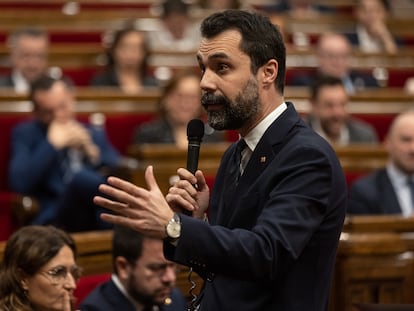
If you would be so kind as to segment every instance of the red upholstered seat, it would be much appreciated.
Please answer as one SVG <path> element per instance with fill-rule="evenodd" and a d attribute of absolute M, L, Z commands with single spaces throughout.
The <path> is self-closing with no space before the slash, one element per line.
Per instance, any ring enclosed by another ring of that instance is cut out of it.
<path fill-rule="evenodd" d="M 95 287 L 104 282 L 105 282 L 110 279 L 111 274 L 109 273 L 105 273 L 101 274 L 91 275 L 81 277 L 77 283 L 77 287 L 74 292 L 74 295 L 77 299 L 76 305 L 79 306 L 79 305 L 82 301 Z"/>

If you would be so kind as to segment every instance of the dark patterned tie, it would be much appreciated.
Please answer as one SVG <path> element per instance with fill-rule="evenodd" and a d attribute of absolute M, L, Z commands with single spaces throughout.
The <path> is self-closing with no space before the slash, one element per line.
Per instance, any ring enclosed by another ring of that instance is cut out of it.
<path fill-rule="evenodd" d="M 241 174 L 241 170 L 240 168 L 242 156 L 242 152 L 245 148 L 247 146 L 245 141 L 244 139 L 240 139 L 237 143 L 232 159 L 233 164 L 232 162 L 230 169 L 230 175 L 235 176 L 231 178 L 235 183 L 237 185 Z"/>
<path fill-rule="evenodd" d="M 241 154 L 243 150 L 246 146 L 244 139 L 240 139 L 238 142 L 230 159 L 228 167 L 228 173 L 225 178 L 224 186 L 224 190 L 225 206 L 229 206 L 232 200 L 234 192 L 237 186 L 240 176 L 240 172 Z"/>

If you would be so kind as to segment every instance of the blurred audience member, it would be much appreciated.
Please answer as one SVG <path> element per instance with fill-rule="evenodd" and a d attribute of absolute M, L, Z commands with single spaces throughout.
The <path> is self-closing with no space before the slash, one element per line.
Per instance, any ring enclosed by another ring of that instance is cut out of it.
<path fill-rule="evenodd" d="M 105 71 L 94 76 L 91 82 L 91 86 L 100 86 L 117 87 L 127 93 L 136 93 L 147 87 L 157 86 L 157 82 L 155 78 L 149 75 L 147 61 L 149 54 L 147 40 L 145 33 L 136 29 L 132 25 L 114 32 L 109 43 L 107 41 L 107 66 Z"/>
<path fill-rule="evenodd" d="M 404 216 L 413 216 L 414 208 L 414 110 L 402 113 L 396 117 L 391 125 L 385 140 L 385 147 L 389 155 L 389 159 L 385 168 L 379 169 L 364 177 L 354 182 L 350 188 L 348 214 L 400 214 Z"/>
<path fill-rule="evenodd" d="M 409 94 L 414 94 L 414 77 L 410 77 L 412 78 L 408 78 L 405 83 L 404 88 Z"/>
<path fill-rule="evenodd" d="M 210 11 L 216 11 L 228 9 L 239 9 L 243 6 L 242 5 L 240 0 L 202 0 L 198 1 L 198 4 L 202 9 Z"/>
<path fill-rule="evenodd" d="M 35 28 L 24 28 L 11 33 L 8 39 L 9 54 L 11 69 L 10 73 L 1 77 L 0 78 L 0 87 L 8 87 L 13 88 L 17 92 L 23 93 L 29 91 L 30 84 L 36 79 L 47 72 L 48 68 L 49 38 L 47 32 L 41 29 Z"/>
<path fill-rule="evenodd" d="M 76 264 L 76 247 L 72 238 L 62 230 L 49 226 L 26 226 L 15 232 L 8 240 L 5 248 L 3 260 L 0 269 L 0 311 L 7 311 L 38 311 L 43 310 L 54 311 L 71 310 L 75 303 L 73 293 L 76 287 L 76 283 L 80 275 L 80 269 Z"/>
<path fill-rule="evenodd" d="M 310 86 L 317 76 L 322 75 L 327 75 L 336 77 L 341 79 L 348 93 L 351 94 L 359 90 L 372 87 L 379 87 L 378 83 L 375 78 L 371 75 L 351 70 L 351 57 L 352 49 L 346 37 L 340 34 L 332 33 L 326 33 L 321 35 L 318 41 L 316 53 L 317 59 L 317 71 L 312 75 L 305 75 L 293 77 L 291 85 L 296 86 Z"/>
<path fill-rule="evenodd" d="M 314 83 L 311 89 L 311 110 L 307 121 L 310 126 L 319 134 L 333 145 L 346 145 L 354 143 L 378 143 L 378 138 L 375 129 L 370 125 L 364 122 L 351 117 L 347 111 L 347 107 L 349 100 L 348 96 L 341 80 L 335 77 L 325 76 L 318 78 Z"/>
<path fill-rule="evenodd" d="M 65 80 L 43 76 L 33 82 L 30 97 L 33 103 L 34 119 L 19 124 L 13 129 L 11 141 L 12 148 L 9 170 L 9 185 L 14 191 L 35 197 L 39 201 L 40 211 L 34 219 L 32 224 L 55 224 L 71 231 L 79 231 L 106 228 L 108 224 L 101 222 L 97 212 L 97 207 L 92 204 L 92 197 L 98 193 L 98 185 L 106 180 L 99 170 L 107 167 L 112 168 L 118 165 L 120 158 L 119 154 L 109 142 L 103 129 L 97 129 L 80 124 L 75 118 L 75 98 L 74 91 Z"/>
<path fill-rule="evenodd" d="M 334 11 L 333 8 L 325 5 L 315 4 L 315 1 L 307 0 L 277 0 L 272 4 L 266 5 L 265 10 L 268 12 L 286 14 L 292 17 L 297 18 L 311 18 L 316 17 L 322 13 L 330 13 Z"/>
<path fill-rule="evenodd" d="M 161 6 L 162 11 L 159 30 L 149 32 L 149 36 L 150 50 L 173 51 L 195 51 L 197 50 L 200 39 L 198 28 L 198 24 L 192 21 L 189 10 L 191 6 L 182 0 L 165 0 Z"/>
<path fill-rule="evenodd" d="M 176 279 L 176 264 L 166 260 L 163 254 L 163 244 L 162 240 L 145 237 L 140 233 L 131 229 L 125 227 L 115 226 L 114 235 L 112 246 L 112 260 L 114 269 L 111 280 L 100 285 L 89 294 L 82 303 L 80 307 L 82 311 L 135 311 L 140 310 L 144 311 L 149 310 L 168 311 L 183 311 L 187 310 L 184 296 L 174 287 Z"/>
<path fill-rule="evenodd" d="M 389 4 L 387 0 L 358 0 L 355 9 L 356 26 L 355 33 L 351 33 L 347 35 L 350 41 L 353 45 L 358 46 L 361 51 L 371 53 L 385 52 L 389 54 L 396 54 L 398 49 L 396 40 L 389 29 L 386 23 L 389 10 Z"/>
<path fill-rule="evenodd" d="M 186 71 L 176 74 L 165 87 L 160 99 L 160 118 L 143 124 L 136 129 L 133 140 L 134 144 L 151 143 L 167 143 L 176 144 L 178 148 L 186 149 L 188 144 L 187 133 L 187 125 L 190 120 L 196 118 L 201 118 L 203 113 L 201 103 L 200 76 L 192 71 Z M 206 124 L 203 142 L 216 142 L 223 141 L 223 133 L 214 131 L 210 126 Z"/>

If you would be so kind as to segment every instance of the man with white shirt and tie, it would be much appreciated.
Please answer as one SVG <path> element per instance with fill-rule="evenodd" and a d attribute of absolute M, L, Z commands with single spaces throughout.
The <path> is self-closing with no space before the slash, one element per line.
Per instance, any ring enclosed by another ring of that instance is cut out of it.
<path fill-rule="evenodd" d="M 395 119 L 391 125 L 385 141 L 385 145 L 389 155 L 389 161 L 385 168 L 377 170 L 355 182 L 350 188 L 348 214 L 400 214 L 404 216 L 408 216 L 413 215 L 414 207 L 413 189 L 414 167 L 414 111 L 412 110 L 400 114 Z"/>

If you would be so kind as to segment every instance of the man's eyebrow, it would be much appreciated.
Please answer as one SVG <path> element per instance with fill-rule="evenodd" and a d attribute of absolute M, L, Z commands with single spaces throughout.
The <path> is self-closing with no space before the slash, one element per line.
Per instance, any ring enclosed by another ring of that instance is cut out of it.
<path fill-rule="evenodd" d="M 222 52 L 217 52 L 219 53 L 215 53 L 208 56 L 208 60 L 218 59 L 219 58 L 230 59 L 230 58 L 226 53 Z M 197 54 L 197 60 L 200 61 L 202 60 L 202 58 L 200 54 Z"/>

